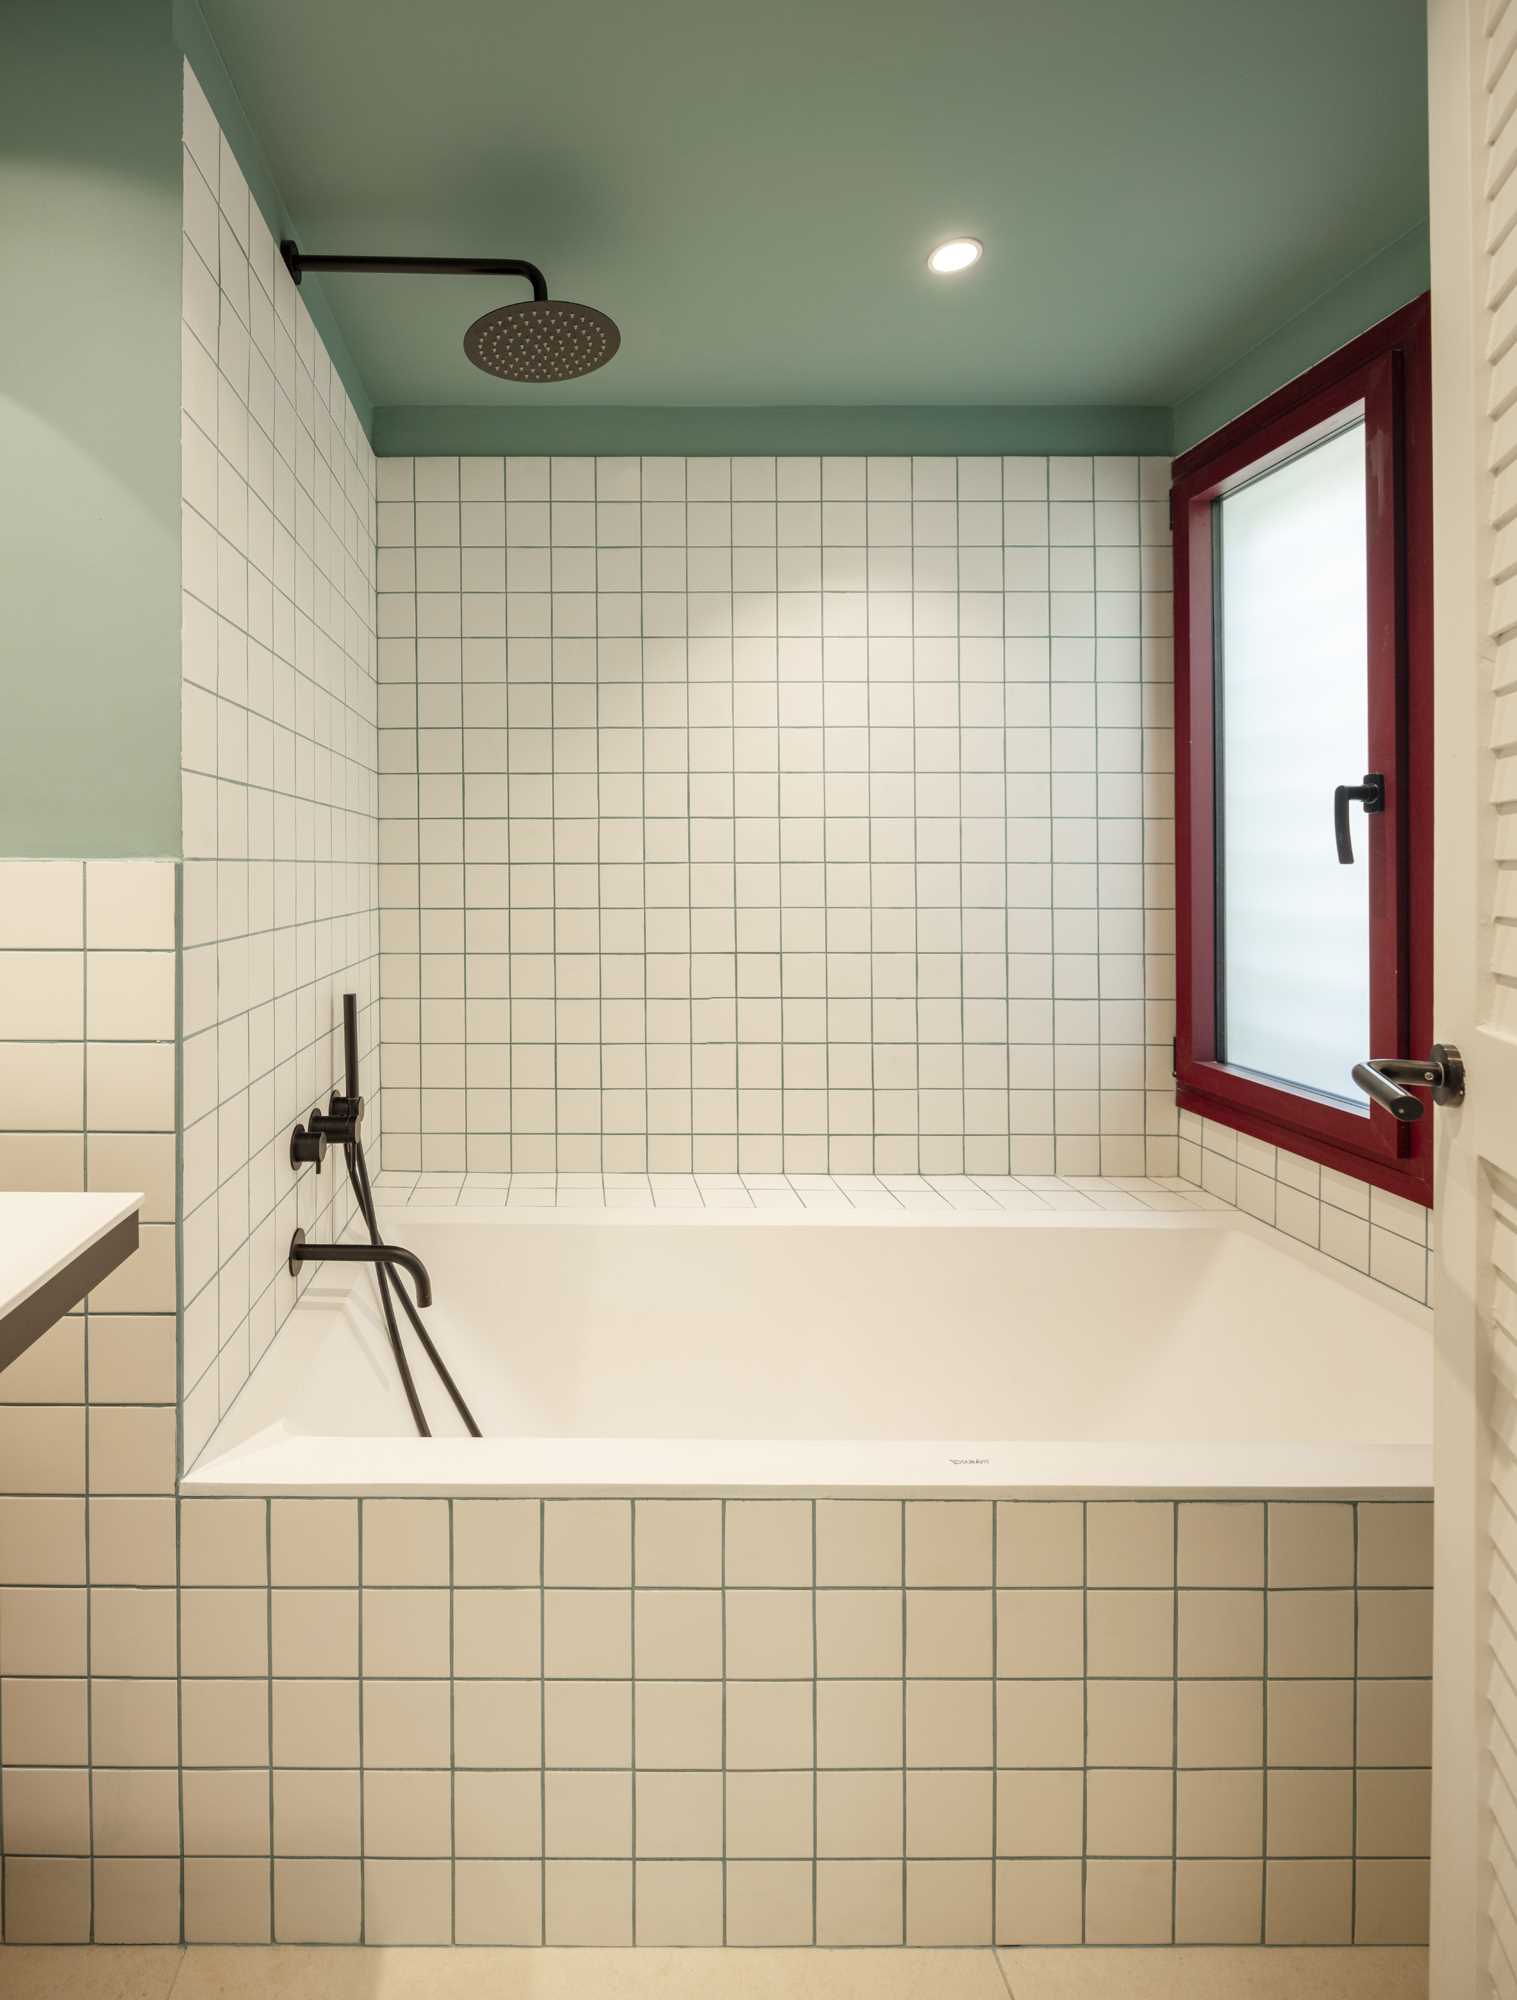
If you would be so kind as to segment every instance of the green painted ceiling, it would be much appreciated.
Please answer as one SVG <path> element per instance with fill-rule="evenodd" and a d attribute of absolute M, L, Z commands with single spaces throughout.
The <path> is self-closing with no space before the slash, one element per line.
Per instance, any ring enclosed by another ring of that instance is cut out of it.
<path fill-rule="evenodd" d="M 544 266 L 552 292 L 606 309 L 622 326 L 622 351 L 607 369 L 578 383 L 531 388 L 490 381 L 463 358 L 460 338 L 471 318 L 515 293 L 507 282 L 363 276 L 322 282 L 376 405 L 1174 404 L 1426 215 L 1424 0 L 868 0 L 201 0 L 206 15 L 308 251 L 526 256 Z M 936 240 L 961 232 L 985 239 L 985 262 L 964 278 L 932 279 L 922 261 Z"/>

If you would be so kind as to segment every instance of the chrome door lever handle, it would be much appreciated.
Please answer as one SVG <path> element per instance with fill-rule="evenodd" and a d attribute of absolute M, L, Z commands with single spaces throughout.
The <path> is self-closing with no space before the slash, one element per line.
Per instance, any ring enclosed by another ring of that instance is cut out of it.
<path fill-rule="evenodd" d="M 1402 1122 L 1414 1122 L 1423 1116 L 1423 1104 L 1406 1085 L 1428 1090 L 1435 1104 L 1454 1107 L 1462 1102 L 1465 1094 L 1465 1071 L 1458 1050 L 1451 1045 L 1435 1044 L 1426 1060 L 1398 1058 L 1371 1058 L 1352 1067 L 1352 1079 L 1372 1100 Z"/>

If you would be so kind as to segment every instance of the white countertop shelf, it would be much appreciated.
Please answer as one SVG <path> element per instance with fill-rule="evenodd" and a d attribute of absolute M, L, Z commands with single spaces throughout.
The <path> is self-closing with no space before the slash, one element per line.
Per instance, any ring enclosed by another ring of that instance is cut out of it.
<path fill-rule="evenodd" d="M 137 1248 L 141 1193 L 0 1192 L 0 1369 L 9 1364 L 130 1256 Z"/>

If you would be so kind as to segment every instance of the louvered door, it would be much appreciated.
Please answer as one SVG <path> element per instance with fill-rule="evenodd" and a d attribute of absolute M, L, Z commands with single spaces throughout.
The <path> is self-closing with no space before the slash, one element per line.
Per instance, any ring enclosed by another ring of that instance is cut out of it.
<path fill-rule="evenodd" d="M 1436 895 L 1436 1033 L 1464 1052 L 1469 1094 L 1462 1111 L 1440 1113 L 1436 1194 L 1436 1308 L 1435 1469 L 1437 1511 L 1432 1992 L 1436 2000 L 1517 1999 L 1517 0 L 1431 0 L 1430 31 L 1435 479 Z"/>

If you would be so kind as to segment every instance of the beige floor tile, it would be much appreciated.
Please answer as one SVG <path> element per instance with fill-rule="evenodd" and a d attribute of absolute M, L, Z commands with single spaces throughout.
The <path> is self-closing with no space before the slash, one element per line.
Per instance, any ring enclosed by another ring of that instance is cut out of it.
<path fill-rule="evenodd" d="M 999 1954 L 1014 2000 L 1426 2000 L 1428 1955 L 1423 1950 L 1390 1948 L 1243 1948 L 1154 1950 L 1004 1950 Z"/>
<path fill-rule="evenodd" d="M 739 1950 L 539 1951 L 273 1948 L 151 1947 L 37 1948 L 0 1946 L 0 1989 L 8 2000 L 169 2000 L 229 2000 L 543 2000 L 1006 2000 L 1006 1982 L 1015 2000 L 1425 2000 L 1427 1953 L 1413 1949 L 1005 1950 L 1000 1955 L 1005 1984 L 990 1952 L 966 1950 Z"/>
<path fill-rule="evenodd" d="M 962 1950 L 533 1950 L 312 1950 L 274 1947 L 258 1950 L 190 1949 L 173 2000 L 1006 2000 L 1006 1988 L 991 1952 Z M 63 2000 L 64 1988 L 48 1988 L 36 2000 Z M 115 1994 L 103 1988 L 89 2000 L 115 2000 Z"/>
<path fill-rule="evenodd" d="M 0 1947 L 0 1993 L 8 2000 L 166 2000 L 185 1955 L 179 1946 L 95 1947 L 32 1947 L 17 1945 Z"/>

